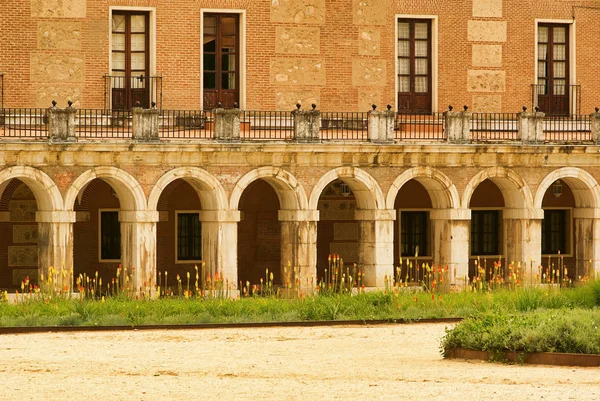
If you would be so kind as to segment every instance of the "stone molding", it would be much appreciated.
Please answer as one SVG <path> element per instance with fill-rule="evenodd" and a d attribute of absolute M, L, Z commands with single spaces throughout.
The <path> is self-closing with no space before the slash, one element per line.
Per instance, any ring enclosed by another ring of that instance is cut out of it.
<path fill-rule="evenodd" d="M 229 222 L 236 223 L 241 220 L 241 212 L 238 210 L 203 210 L 199 212 L 199 217 L 200 221 L 205 222 L 220 222 L 224 223 Z"/>
<path fill-rule="evenodd" d="M 362 221 L 395 221 L 397 213 L 395 209 L 393 210 L 378 210 L 369 209 L 365 210 L 355 210 L 355 220 Z"/>
<path fill-rule="evenodd" d="M 434 209 L 430 211 L 430 220 L 447 220 L 452 221 L 459 220 L 457 221 L 464 220 L 471 220 L 471 209 Z"/>
<path fill-rule="evenodd" d="M 53 223 L 72 223 L 76 222 L 76 212 L 72 211 L 36 211 L 36 222 Z"/>
<path fill-rule="evenodd" d="M 278 221 L 319 221 L 320 218 L 318 210 L 278 210 Z"/>
<path fill-rule="evenodd" d="M 506 220 L 508 219 L 521 220 L 544 220 L 544 209 L 529 209 L 507 208 L 502 209 L 502 218 Z"/>
<path fill-rule="evenodd" d="M 129 211 L 119 210 L 119 222 L 126 223 L 155 223 L 159 221 L 159 211 Z"/>

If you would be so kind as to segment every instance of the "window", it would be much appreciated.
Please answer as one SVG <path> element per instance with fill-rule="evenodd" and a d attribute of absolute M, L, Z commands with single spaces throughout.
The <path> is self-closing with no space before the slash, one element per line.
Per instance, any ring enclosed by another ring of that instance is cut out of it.
<path fill-rule="evenodd" d="M 149 90 L 149 13 L 137 11 L 112 11 L 112 63 L 111 68 L 112 74 L 110 83 L 113 109 L 130 109 L 139 101 L 142 107 L 148 108 L 150 95 Z"/>
<path fill-rule="evenodd" d="M 121 234 L 119 218 L 119 213 L 115 210 L 100 210 L 100 259 L 104 261 L 116 261 L 121 259 Z"/>
<path fill-rule="evenodd" d="M 537 104 L 540 110 L 550 115 L 570 115 L 570 99 L 575 93 L 573 88 L 569 85 L 569 24 L 561 24 L 539 23 L 537 30 L 537 83 L 536 88 L 537 100 Z"/>
<path fill-rule="evenodd" d="M 555 209 L 551 210 L 544 210 L 544 219 L 542 222 L 542 254 L 558 254 L 560 252 L 564 254 L 569 252 L 568 243 L 569 211 L 565 209 Z"/>
<path fill-rule="evenodd" d="M 422 256 L 428 255 L 428 212 L 417 211 L 411 212 L 402 211 L 400 219 L 401 221 L 401 256 L 415 256 L 418 249 L 418 254 Z"/>
<path fill-rule="evenodd" d="M 201 223 L 199 219 L 199 213 L 177 212 L 177 227 L 176 231 L 177 239 L 177 261 L 200 261 L 202 257 L 201 254 Z"/>
<path fill-rule="evenodd" d="M 398 19 L 398 112 L 429 113 L 432 109 L 432 61 L 431 20 L 421 19 L 412 20 L 408 19 Z"/>
<path fill-rule="evenodd" d="M 239 103 L 239 60 L 240 56 L 239 41 L 239 14 L 210 14 L 206 13 L 203 19 L 203 97 L 204 109 L 214 109 L 220 101 L 225 108 L 232 108 L 234 103 Z"/>
<path fill-rule="evenodd" d="M 499 255 L 499 210 L 473 210 L 471 218 L 471 255 Z"/>

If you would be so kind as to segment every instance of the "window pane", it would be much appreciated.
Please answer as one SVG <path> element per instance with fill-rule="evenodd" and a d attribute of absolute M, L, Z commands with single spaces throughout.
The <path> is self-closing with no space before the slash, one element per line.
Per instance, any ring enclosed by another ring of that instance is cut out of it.
<path fill-rule="evenodd" d="M 145 23 L 146 17 L 143 15 L 132 15 L 131 18 L 131 32 L 134 33 L 136 32 L 143 33 L 146 31 L 145 27 Z"/>
<path fill-rule="evenodd" d="M 145 53 L 132 53 L 131 56 L 131 69 L 134 70 L 145 70 Z"/>
<path fill-rule="evenodd" d="M 222 39 L 221 48 L 222 52 L 234 53 L 236 50 L 235 43 L 236 45 L 236 38 L 234 37 L 223 37 Z"/>
<path fill-rule="evenodd" d="M 420 41 L 415 41 L 415 57 L 427 57 L 428 55 L 428 41 L 418 40 Z"/>
<path fill-rule="evenodd" d="M 222 89 L 227 89 L 231 90 L 236 89 L 236 75 L 233 73 L 226 73 L 222 74 Z"/>
<path fill-rule="evenodd" d="M 410 74 L 410 59 L 406 58 L 400 58 L 399 60 L 398 58 L 399 67 L 398 65 L 399 70 L 399 74 L 403 74 L 401 75 L 408 74 L 406 75 Z"/>
<path fill-rule="evenodd" d="M 216 73 L 204 72 L 204 89 L 216 89 Z"/>
<path fill-rule="evenodd" d="M 422 75 L 427 75 L 429 71 L 428 70 L 428 59 L 415 59 L 415 74 Z"/>
<path fill-rule="evenodd" d="M 125 51 L 125 35 L 123 34 L 113 33 L 112 36 L 112 50 L 115 51 Z"/>
<path fill-rule="evenodd" d="M 546 95 L 547 93 L 547 83 L 545 79 L 538 79 L 537 94 L 540 95 Z"/>
<path fill-rule="evenodd" d="M 410 42 L 406 41 L 399 41 L 398 44 L 398 56 L 401 57 L 410 57 Z"/>
<path fill-rule="evenodd" d="M 415 39 L 428 39 L 428 24 L 426 23 L 415 23 Z"/>
<path fill-rule="evenodd" d="M 101 212 L 101 259 L 108 260 L 118 260 L 121 256 L 121 241 L 120 224 L 118 220 L 118 211 L 107 211 L 105 212 Z"/>
<path fill-rule="evenodd" d="M 112 28 L 113 32 L 125 32 L 125 16 L 123 15 L 113 15 L 112 18 Z"/>
<path fill-rule="evenodd" d="M 547 63 L 545 62 L 538 62 L 538 77 L 543 78 L 547 76 Z"/>
<path fill-rule="evenodd" d="M 222 35 L 235 35 L 236 31 L 236 19 L 231 17 L 224 17 L 226 18 L 221 18 L 221 29 Z"/>
<path fill-rule="evenodd" d="M 556 43 L 566 43 L 566 27 L 554 27 L 553 32 L 553 42 Z"/>
<path fill-rule="evenodd" d="M 198 213 L 178 213 L 177 237 L 178 251 L 177 260 L 201 260 L 201 226 Z"/>
<path fill-rule="evenodd" d="M 204 39 L 204 52 L 212 52 L 212 53 L 216 52 L 216 42 L 215 37 L 209 36 L 210 37 L 205 36 Z"/>
<path fill-rule="evenodd" d="M 125 53 L 113 53 L 112 56 L 112 69 L 115 70 L 125 70 Z"/>
<path fill-rule="evenodd" d="M 420 93 L 424 93 L 428 92 L 428 78 L 426 77 L 415 77 L 415 92 Z"/>
<path fill-rule="evenodd" d="M 410 37 L 410 24 L 406 22 L 399 22 L 398 25 L 398 38 L 405 39 L 409 39 Z"/>
<path fill-rule="evenodd" d="M 214 54 L 204 54 L 204 68 L 205 70 L 214 71 L 216 68 L 216 55 Z"/>
<path fill-rule="evenodd" d="M 548 58 L 548 45 L 543 44 L 539 44 L 538 47 L 538 60 L 547 60 Z"/>
<path fill-rule="evenodd" d="M 566 60 L 566 45 L 554 45 L 553 52 L 553 56 L 555 61 L 556 60 L 561 61 Z"/>
<path fill-rule="evenodd" d="M 557 78 L 565 78 L 566 76 L 566 63 L 564 62 L 555 62 L 553 67 L 554 77 Z"/>
<path fill-rule="evenodd" d="M 399 81 L 398 92 L 410 92 L 410 78 L 408 77 L 399 77 Z"/>
<path fill-rule="evenodd" d="M 230 71 L 234 72 L 236 71 L 236 67 L 235 60 L 236 56 L 231 54 L 223 54 L 222 57 L 222 70 L 225 71 Z"/>
<path fill-rule="evenodd" d="M 561 95 L 561 96 L 566 94 L 566 80 L 562 79 L 555 79 L 553 89 L 554 95 Z"/>
<path fill-rule="evenodd" d="M 132 34 L 131 37 L 131 50 L 134 51 L 145 51 L 146 49 L 145 45 L 145 41 L 146 37 L 145 34 Z"/>
<path fill-rule="evenodd" d="M 213 16 L 205 16 L 204 19 L 204 36 L 215 36 L 216 34 L 216 18 Z"/>
<path fill-rule="evenodd" d="M 548 43 L 548 27 L 538 26 L 538 42 Z"/>

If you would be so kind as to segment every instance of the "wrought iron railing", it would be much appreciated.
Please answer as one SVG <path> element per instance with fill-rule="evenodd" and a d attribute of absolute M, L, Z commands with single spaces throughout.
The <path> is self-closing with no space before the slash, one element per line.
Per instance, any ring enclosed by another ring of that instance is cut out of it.
<path fill-rule="evenodd" d="M 40 108 L 21 108 L 17 109 L 9 108 L 2 108 L 0 114 L 0 137 L 38 139 L 43 139 L 48 138 L 46 109 Z"/>
<path fill-rule="evenodd" d="M 261 140 L 292 140 L 294 137 L 294 118 L 291 112 L 279 111 L 240 111 L 240 135 L 241 139 Z"/>
<path fill-rule="evenodd" d="M 4 108 L 4 75 L 6 75 L 2 72 L 0 72 L 0 95 L 1 93 L 0 102 L 0 114 Z"/>
<path fill-rule="evenodd" d="M 471 123 L 471 140 L 478 142 L 520 141 L 519 130 L 519 118 L 517 113 L 473 113 Z"/>
<path fill-rule="evenodd" d="M 121 110 L 128 110 L 139 105 L 140 107 L 149 108 L 154 103 L 159 110 L 163 106 L 162 97 L 163 92 L 162 87 L 162 76 L 143 76 L 145 75 L 131 76 L 104 75 L 104 109 Z"/>
<path fill-rule="evenodd" d="M 581 85 L 558 85 L 536 84 L 532 84 L 532 110 L 536 107 L 538 111 L 546 113 L 546 115 L 559 116 L 567 116 L 580 114 L 581 102 Z"/>
<path fill-rule="evenodd" d="M 591 142 L 593 141 L 591 129 L 591 119 L 589 115 L 573 115 L 568 117 L 552 116 L 546 116 L 543 123 L 544 139 L 545 142 L 569 143 L 584 142 Z"/>
<path fill-rule="evenodd" d="M 208 111 L 193 111 L 171 110 L 161 110 L 159 117 L 159 137 L 166 139 L 211 139 L 215 137 L 214 117 L 212 112 Z"/>
<path fill-rule="evenodd" d="M 128 139 L 132 137 L 132 116 L 130 111 L 122 110 L 81 109 L 75 114 L 75 137 L 85 139 L 101 139 L 105 138 L 118 139 Z"/>
<path fill-rule="evenodd" d="M 444 118 L 443 113 L 439 113 L 418 114 L 397 113 L 395 124 L 395 139 L 400 141 L 405 140 L 443 140 L 447 139 L 444 130 Z"/>
<path fill-rule="evenodd" d="M 368 113 L 364 112 L 321 112 L 320 140 L 351 140 L 366 141 L 368 138 Z"/>

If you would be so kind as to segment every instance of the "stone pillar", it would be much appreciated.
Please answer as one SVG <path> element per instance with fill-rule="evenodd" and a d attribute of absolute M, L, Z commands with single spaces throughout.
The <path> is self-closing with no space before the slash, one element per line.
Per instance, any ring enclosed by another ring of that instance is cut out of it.
<path fill-rule="evenodd" d="M 61 269 L 65 269 L 68 273 L 68 277 L 62 285 L 68 285 L 72 291 L 73 285 L 73 278 L 72 274 L 73 262 L 73 224 L 76 220 L 76 213 L 64 211 L 39 211 L 35 213 L 38 224 L 38 277 L 42 285 L 46 281 L 49 273 L 50 267 L 54 267 L 57 273 L 61 274 Z M 60 288 L 61 282 L 54 282 L 54 290 L 59 291 L 64 288 Z"/>
<path fill-rule="evenodd" d="M 240 113 L 239 109 L 228 109 L 218 108 L 213 111 L 215 124 L 215 138 L 220 141 L 240 141 Z"/>
<path fill-rule="evenodd" d="M 461 290 L 468 281 L 469 253 L 469 247 L 471 216 L 471 211 L 468 209 L 438 209 L 430 211 L 430 218 L 432 226 L 433 238 L 433 262 L 449 268 L 449 276 L 450 283 Z"/>
<path fill-rule="evenodd" d="M 139 141 L 159 141 L 159 124 L 158 122 L 159 110 L 155 108 L 149 109 L 144 109 L 140 107 L 134 107 L 132 110 L 132 125 L 133 139 Z"/>
<path fill-rule="evenodd" d="M 368 137 L 371 142 L 376 143 L 394 143 L 394 128 L 396 113 L 391 110 L 390 104 L 387 111 L 377 111 L 374 104 L 372 110 L 368 112 Z"/>
<path fill-rule="evenodd" d="M 543 131 L 544 126 L 543 126 L 545 114 L 537 111 L 533 113 L 525 111 L 525 107 L 524 112 L 518 113 L 519 121 L 519 134 L 522 142 L 531 144 L 542 143 L 544 138 Z"/>
<path fill-rule="evenodd" d="M 525 209 L 504 209 L 502 213 L 503 219 L 506 247 L 505 251 L 506 263 L 509 264 L 513 262 L 517 265 L 520 261 L 523 271 L 525 282 L 532 283 L 538 271 L 538 267 L 541 263 L 541 225 L 544 217 L 544 213 L 542 209 L 529 210 Z"/>
<path fill-rule="evenodd" d="M 208 210 L 199 212 L 202 230 L 202 254 L 205 265 L 205 273 L 213 275 L 217 270 L 228 282 L 230 287 L 233 291 L 232 296 L 236 296 L 238 277 L 237 240 L 238 242 L 238 223 L 240 220 L 240 210 Z"/>
<path fill-rule="evenodd" d="M 298 109 L 293 111 L 292 112 L 294 123 L 294 138 L 299 142 L 311 142 L 319 140 L 319 136 L 321 121 L 321 115 L 319 110 L 315 110 L 317 105 L 313 104 L 313 109 L 309 111 L 299 109 L 301 105 L 297 104 Z"/>
<path fill-rule="evenodd" d="M 469 142 L 470 136 L 472 113 L 467 111 L 466 105 L 465 107 L 465 111 L 461 112 L 452 111 L 451 107 L 449 111 L 444 112 L 445 129 L 449 143 L 465 143 Z"/>
<path fill-rule="evenodd" d="M 355 213 L 355 218 L 358 222 L 358 231 L 359 239 L 358 250 L 359 266 L 364 272 L 363 284 L 368 287 L 374 287 L 383 288 L 385 284 L 385 276 L 393 276 L 394 272 L 394 222 L 396 218 L 396 210 L 357 210 Z"/>
<path fill-rule="evenodd" d="M 136 293 L 144 291 L 153 291 L 156 284 L 157 277 L 156 262 L 156 224 L 159 220 L 159 213 L 156 211 L 119 211 L 119 220 L 121 224 L 121 263 L 132 275 L 132 285 Z"/>
<path fill-rule="evenodd" d="M 311 279 L 315 279 L 317 274 L 316 264 L 317 256 L 317 222 L 319 219 L 319 212 L 316 210 L 279 210 L 279 220 L 281 223 L 281 249 L 282 277 L 285 279 L 283 268 L 289 265 L 292 269 L 296 269 L 301 288 L 306 288 L 310 287 Z"/>
<path fill-rule="evenodd" d="M 47 109 L 48 129 L 48 135 L 51 142 L 72 142 L 76 141 L 75 132 L 75 119 L 76 109 L 72 105 L 71 101 L 68 102 L 69 106 L 64 109 L 57 108 L 55 100 L 53 103 L 53 107 Z"/>
<path fill-rule="evenodd" d="M 573 208 L 574 228 L 574 248 L 573 252 L 576 259 L 576 271 L 568 274 L 576 276 L 571 278 L 575 280 L 580 276 L 583 278 L 586 275 L 591 278 L 600 278 L 600 208 Z"/>
<path fill-rule="evenodd" d="M 590 114 L 592 138 L 596 144 L 600 144 L 600 110 L 597 106 L 594 113 Z"/>

